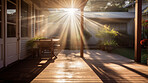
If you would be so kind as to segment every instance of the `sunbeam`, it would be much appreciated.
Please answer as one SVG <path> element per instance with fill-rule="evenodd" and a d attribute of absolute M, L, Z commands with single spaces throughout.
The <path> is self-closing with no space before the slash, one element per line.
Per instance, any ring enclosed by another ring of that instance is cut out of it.
<path fill-rule="evenodd" d="M 45 19 L 40 22 L 45 23 L 42 26 L 41 31 L 42 29 L 41 33 L 39 30 L 38 35 L 43 36 L 49 38 L 53 36 L 58 36 L 61 40 L 62 46 L 63 48 L 76 49 L 80 49 L 80 19 L 81 21 L 80 16 L 80 11 L 78 9 L 74 8 L 63 8 L 59 9 L 55 11 L 49 11 L 50 13 Z M 102 26 L 102 24 L 100 24 L 84 17 L 85 23 L 84 22 L 85 30 L 89 32 L 90 32 L 90 34 L 94 37 L 95 37 L 95 33 L 96 34 L 99 27 L 100 26 Z M 87 38 L 82 38 L 84 39 L 84 43 L 87 48 L 87 40 L 88 42 Z"/>
<path fill-rule="evenodd" d="M 79 9 L 73 8 L 62 8 L 58 9 L 52 9 L 52 11 L 49 11 L 49 15 L 45 17 L 43 16 L 45 15 L 38 16 L 40 17 L 44 17 L 44 19 L 40 21 L 38 21 L 38 23 L 42 23 L 42 27 L 38 33 L 39 36 L 44 36 L 42 37 L 50 38 L 55 36 L 59 37 L 59 38 L 61 41 L 62 48 L 75 49 L 77 50 L 80 49 L 81 39 L 80 41 L 81 21 L 81 11 Z M 85 47 L 89 49 L 88 43 L 93 41 L 98 42 L 99 40 L 100 39 L 96 37 L 96 33 L 97 34 L 99 30 L 103 29 L 104 24 L 102 24 L 86 17 L 85 16 L 85 11 L 83 16 L 84 20 L 84 35 L 83 39 Z M 91 37 L 87 37 L 87 36 L 89 33 Z M 51 10 L 50 8 L 49 10 Z"/>

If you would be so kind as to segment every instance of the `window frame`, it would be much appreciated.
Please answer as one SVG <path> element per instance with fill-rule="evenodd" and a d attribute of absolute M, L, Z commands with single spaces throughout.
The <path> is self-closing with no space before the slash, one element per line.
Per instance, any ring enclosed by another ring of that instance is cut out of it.
<path fill-rule="evenodd" d="M 16 27 L 17 23 L 16 24 L 17 21 L 17 13 L 15 17 L 15 22 L 9 22 L 8 20 L 8 16 L 7 12 L 8 8 L 8 2 L 14 5 L 16 10 L 16 14 L 17 12 L 17 4 L 10 0 L 7 0 L 7 4 L 6 2 L 7 6 L 6 11 L 7 17 L 6 21 L 7 19 L 7 38 L 16 38 L 17 36 L 17 25 Z M 15 27 L 15 36 L 8 36 L 8 25 L 16 26 Z"/>
<path fill-rule="evenodd" d="M 29 12 L 30 3 L 29 5 L 25 0 L 21 0 L 21 36 L 22 38 L 26 38 L 30 37 L 29 32 L 29 22 L 30 20 L 28 18 L 30 13 Z M 22 2 L 24 2 L 27 6 L 27 17 L 24 18 L 27 18 L 27 27 L 22 27 L 22 18 L 23 20 L 22 15 Z M 26 33 L 24 37 L 22 34 L 22 28 L 28 29 L 25 31 L 27 31 L 27 35 Z"/>

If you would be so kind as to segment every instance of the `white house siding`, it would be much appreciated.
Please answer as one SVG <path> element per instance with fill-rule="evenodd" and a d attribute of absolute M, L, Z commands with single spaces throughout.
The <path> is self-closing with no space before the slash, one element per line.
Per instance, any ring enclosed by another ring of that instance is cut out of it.
<path fill-rule="evenodd" d="M 27 54 L 26 47 L 26 43 L 29 39 L 31 35 L 32 31 L 31 33 L 31 20 L 30 19 L 26 20 L 28 21 L 28 36 L 24 37 L 21 37 L 20 48 L 21 46 L 19 59 L 21 60 L 27 57 L 28 55 Z M 32 3 L 28 0 L 22 0 L 28 4 L 28 10 L 29 14 L 28 12 L 28 17 L 32 16 L 31 15 L 31 11 L 32 5 L 31 6 Z M 20 25 L 20 30 L 22 28 Z M 22 11 L 21 9 L 19 10 Z M 19 7 L 21 8 L 21 6 Z M 21 3 L 22 3 L 22 2 L 21 1 Z M 20 5 L 21 5 L 21 4 L 20 3 Z M 21 18 L 21 20 L 22 20 L 22 19 Z M 21 26 L 21 23 L 20 24 Z"/>
<path fill-rule="evenodd" d="M 135 27 L 134 23 L 134 19 L 131 19 L 131 21 L 130 19 L 128 23 L 127 21 L 127 33 L 130 35 L 134 35 L 134 27 Z"/>
<path fill-rule="evenodd" d="M 35 18 L 34 17 L 35 13 L 35 9 L 39 9 L 38 6 L 37 6 L 33 4 L 32 3 L 30 0 L 23 0 L 26 2 L 30 5 L 29 10 L 29 12 L 31 12 L 28 17 L 32 17 L 31 16 L 34 18 L 28 20 L 28 37 L 21 37 L 21 45 L 20 43 L 21 47 L 20 45 L 21 49 L 20 52 L 21 50 L 20 54 L 20 58 L 21 60 L 26 58 L 27 57 L 31 55 L 28 53 L 27 54 L 27 50 L 26 45 L 29 40 L 35 36 L 35 26 L 36 28 L 35 23 Z M 33 12 L 34 12 L 34 13 L 33 14 Z"/>
<path fill-rule="evenodd" d="M 106 24 L 108 25 L 112 28 L 117 31 L 119 31 L 127 33 L 127 23 L 115 23 L 111 24 Z"/>
<path fill-rule="evenodd" d="M 23 59 L 29 56 L 28 54 L 27 56 L 26 43 L 27 41 L 31 39 L 27 38 L 22 38 L 21 41 L 21 52 L 20 59 Z"/>
<path fill-rule="evenodd" d="M 123 32 L 129 35 L 134 35 L 134 19 L 131 19 L 127 20 L 126 24 L 125 22 L 121 23 L 123 22 L 119 23 L 107 24 L 110 25 L 113 29 L 114 27 L 114 30 L 121 32 Z"/>
<path fill-rule="evenodd" d="M 128 11 L 129 12 L 135 12 L 135 7 L 131 7 L 133 8 L 129 8 Z"/>

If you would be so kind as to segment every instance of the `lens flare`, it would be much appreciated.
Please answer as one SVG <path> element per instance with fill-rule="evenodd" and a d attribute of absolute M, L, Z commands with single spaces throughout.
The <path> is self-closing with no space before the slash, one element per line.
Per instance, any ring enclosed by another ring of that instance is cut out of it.
<path fill-rule="evenodd" d="M 76 12 L 77 11 L 79 10 L 75 8 L 65 8 L 64 11 L 65 11 L 70 15 L 74 15 Z"/>
<path fill-rule="evenodd" d="M 37 31 L 39 31 L 38 34 L 43 36 L 44 34 L 44 37 L 51 38 L 53 36 L 58 36 L 61 42 L 61 48 L 66 49 L 64 48 L 73 49 L 79 50 L 80 48 L 81 42 L 80 37 L 81 25 L 80 27 L 81 23 L 81 13 L 79 9 L 73 8 L 62 8 L 58 9 L 54 10 L 56 11 L 52 11 L 55 9 L 53 9 L 47 12 L 51 12 L 50 13 L 40 17 L 45 18 L 41 20 L 43 21 L 36 21 L 38 25 L 40 23 L 42 24 L 42 28 L 39 28 L 41 29 Z M 90 19 L 84 17 L 84 29 L 88 31 L 95 39 L 96 34 L 98 30 L 98 28 L 102 27 L 103 25 Z M 87 49 L 88 48 L 87 44 L 88 40 L 87 38 L 84 38 L 84 45 L 85 45 Z M 97 39 L 96 39 L 92 41 L 97 41 Z"/>

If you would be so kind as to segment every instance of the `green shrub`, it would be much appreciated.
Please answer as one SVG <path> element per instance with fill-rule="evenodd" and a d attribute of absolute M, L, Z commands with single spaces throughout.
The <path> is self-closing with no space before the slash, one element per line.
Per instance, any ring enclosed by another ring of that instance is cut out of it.
<path fill-rule="evenodd" d="M 102 39 L 102 41 L 111 40 L 112 40 L 117 36 L 119 35 L 118 31 L 114 31 L 116 30 L 110 28 L 110 26 L 104 25 L 98 32 L 96 35 L 97 37 Z"/>
<path fill-rule="evenodd" d="M 133 61 L 135 57 L 134 54 L 134 49 L 132 48 L 116 48 L 118 49 L 114 49 L 113 48 L 112 53 L 118 54 L 122 56 L 126 57 L 130 59 L 133 59 Z M 142 64 L 146 64 L 147 62 L 148 54 L 147 50 L 143 49 L 140 51 L 142 52 L 141 55 L 141 62 Z"/>
<path fill-rule="evenodd" d="M 112 30 L 110 26 L 104 25 L 98 32 L 96 35 L 97 37 L 101 39 L 101 43 L 98 44 L 101 45 L 105 45 L 112 46 L 116 46 L 119 44 L 114 40 L 115 38 L 115 37 L 119 35 L 118 31 L 115 31 L 113 28 Z"/>
<path fill-rule="evenodd" d="M 34 38 L 30 39 L 32 40 L 27 41 L 27 44 L 26 42 L 27 49 L 31 49 L 37 46 L 35 44 L 34 41 L 36 40 L 43 39 L 47 39 L 43 37 L 36 37 Z"/>
<path fill-rule="evenodd" d="M 112 46 L 117 46 L 119 45 L 115 42 L 117 41 L 111 40 L 109 41 L 105 41 L 101 43 L 101 45 L 105 45 Z"/>

